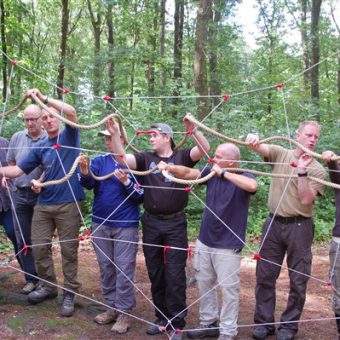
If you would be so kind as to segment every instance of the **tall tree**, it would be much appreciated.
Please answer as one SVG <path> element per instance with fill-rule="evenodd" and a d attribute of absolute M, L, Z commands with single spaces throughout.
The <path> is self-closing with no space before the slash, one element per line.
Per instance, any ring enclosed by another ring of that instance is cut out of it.
<path fill-rule="evenodd" d="M 214 9 L 208 12 L 209 17 L 209 21 L 212 23 L 209 27 L 208 31 L 209 53 L 209 60 L 210 82 L 210 94 L 215 95 L 221 94 L 221 87 L 217 68 L 218 64 L 217 50 L 214 43 L 216 38 L 217 29 L 221 19 L 221 11 L 223 7 L 224 1 L 220 0 L 214 0 Z M 214 104 L 217 105 L 219 101 L 219 98 L 214 98 Z"/>
<path fill-rule="evenodd" d="M 319 21 L 321 8 L 322 0 L 312 0 L 311 17 L 311 62 L 313 66 L 311 70 L 311 97 L 314 105 L 318 106 L 319 96 L 319 66 L 318 64 L 320 60 L 320 50 L 319 27 Z M 320 119 L 319 110 L 317 110 L 318 121 Z"/>
<path fill-rule="evenodd" d="M 201 96 L 208 96 L 207 69 L 207 59 L 206 57 L 207 53 L 208 39 L 207 41 L 208 34 L 209 18 L 212 18 L 210 14 L 212 6 L 212 0 L 199 0 L 199 3 L 197 11 L 196 27 L 195 48 L 194 65 L 195 91 Z M 199 119 L 203 119 L 209 111 L 210 109 L 209 103 L 207 99 L 203 98 L 197 98 L 196 102 Z"/>
<path fill-rule="evenodd" d="M 69 19 L 69 15 L 68 0 L 62 0 L 62 8 L 61 29 L 60 51 L 60 62 L 58 68 L 57 85 L 60 89 L 64 87 L 65 65 L 66 56 L 67 48 L 67 39 L 68 33 Z M 62 94 L 61 90 L 58 93 L 58 97 L 61 98 Z"/>
<path fill-rule="evenodd" d="M 174 26 L 174 68 L 173 73 L 175 84 L 174 95 L 177 96 L 180 94 L 180 90 L 182 82 L 182 58 L 183 36 L 184 10 L 184 0 L 175 0 Z"/>
<path fill-rule="evenodd" d="M 160 47 L 161 67 L 161 72 L 160 76 L 161 80 L 161 93 L 163 96 L 165 92 L 166 82 L 166 70 L 163 64 L 164 63 L 165 49 L 165 29 L 166 25 L 165 21 L 166 7 L 166 0 L 160 0 L 160 22 L 159 26 L 160 36 L 159 41 L 160 39 Z"/>
<path fill-rule="evenodd" d="M 91 0 L 87 0 L 88 9 L 92 26 L 92 30 L 94 38 L 94 61 L 93 84 L 93 91 L 94 95 L 99 96 L 101 87 L 101 57 L 100 53 L 101 47 L 102 19 L 102 16 L 100 4 L 97 4 L 97 14 L 93 9 L 92 5 Z"/>
<path fill-rule="evenodd" d="M 1 13 L 0 15 L 1 21 L 0 23 L 1 27 L 0 32 L 1 30 L 1 36 L 2 52 L 4 53 L 2 56 L 2 66 L 3 86 L 2 92 L 3 102 L 7 101 L 6 100 L 7 92 L 7 59 L 4 54 L 7 54 L 7 45 L 5 29 L 5 12 L 4 1 L 0 0 L 0 9 Z"/>
<path fill-rule="evenodd" d="M 110 97 L 114 97 L 115 95 L 115 67 L 114 46 L 113 17 L 112 13 L 113 9 L 113 3 L 114 2 L 110 1 L 107 6 L 106 19 L 107 28 L 108 54 L 108 80 L 109 78 L 108 88 L 107 92 Z"/>

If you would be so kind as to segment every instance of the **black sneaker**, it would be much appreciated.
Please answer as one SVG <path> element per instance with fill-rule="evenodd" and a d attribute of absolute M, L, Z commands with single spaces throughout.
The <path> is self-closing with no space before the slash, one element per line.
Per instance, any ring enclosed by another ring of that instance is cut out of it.
<path fill-rule="evenodd" d="M 160 319 L 158 318 L 154 323 L 154 324 L 148 326 L 146 330 L 146 333 L 150 335 L 154 335 L 163 333 L 162 327 L 164 327 L 167 325 L 167 321 L 164 319 Z"/>
<path fill-rule="evenodd" d="M 218 337 L 219 335 L 219 327 L 217 322 L 215 322 L 209 325 L 199 325 L 197 328 L 197 329 L 190 331 L 187 332 L 187 337 L 195 339 L 196 338 L 214 337 Z"/>
<path fill-rule="evenodd" d="M 56 289 L 53 289 L 45 287 L 41 285 L 40 286 L 30 293 L 28 295 L 28 302 L 32 304 L 40 303 L 41 302 L 48 299 L 52 299 L 57 297 L 58 293 Z"/>
<path fill-rule="evenodd" d="M 295 336 L 295 332 L 291 330 L 287 329 L 280 329 L 277 336 L 277 340 L 293 340 Z"/>
<path fill-rule="evenodd" d="M 69 317 L 73 315 L 74 309 L 74 294 L 69 292 L 64 292 L 63 300 L 60 308 L 59 315 L 65 317 Z"/>

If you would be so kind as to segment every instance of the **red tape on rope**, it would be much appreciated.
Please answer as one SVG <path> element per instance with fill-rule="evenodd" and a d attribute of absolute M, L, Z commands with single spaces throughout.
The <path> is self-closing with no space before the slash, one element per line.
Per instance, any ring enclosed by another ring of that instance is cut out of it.
<path fill-rule="evenodd" d="M 101 98 L 105 101 L 111 101 L 112 99 L 113 98 L 107 95 L 106 95 Z"/>
<path fill-rule="evenodd" d="M 261 259 L 261 255 L 259 253 L 255 253 L 253 256 L 253 259 L 257 261 Z"/>
<path fill-rule="evenodd" d="M 173 248 L 170 246 L 164 246 L 163 250 L 164 264 L 166 263 L 166 252 L 171 249 Z"/>
<path fill-rule="evenodd" d="M 23 246 L 24 256 L 27 256 L 28 247 L 26 243 L 25 242 Z"/>
<path fill-rule="evenodd" d="M 285 84 L 286 83 L 281 83 L 276 85 L 273 87 L 276 89 L 282 88 Z"/>
<path fill-rule="evenodd" d="M 189 261 L 191 262 L 192 260 L 192 248 L 189 246 L 187 249 Z"/>
<path fill-rule="evenodd" d="M 54 145 L 51 147 L 54 149 L 60 149 L 62 147 L 61 144 L 58 143 Z"/>
<path fill-rule="evenodd" d="M 229 100 L 230 96 L 229 94 L 224 94 L 223 97 L 224 102 L 227 102 Z"/>
<path fill-rule="evenodd" d="M 15 60 L 11 60 L 11 64 L 15 66 L 17 65 L 17 61 Z"/>
<path fill-rule="evenodd" d="M 136 135 L 139 136 L 137 135 L 148 134 L 152 134 L 157 132 L 154 130 L 136 130 Z"/>

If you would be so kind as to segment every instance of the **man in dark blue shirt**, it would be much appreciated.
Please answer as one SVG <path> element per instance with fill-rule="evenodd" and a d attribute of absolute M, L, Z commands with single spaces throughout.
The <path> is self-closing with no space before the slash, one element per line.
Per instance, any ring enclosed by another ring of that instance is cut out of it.
<path fill-rule="evenodd" d="M 76 171 L 69 180 L 61 184 L 48 186 L 42 189 L 35 207 L 32 223 L 32 243 L 37 272 L 42 282 L 39 287 L 28 295 L 28 302 L 33 303 L 38 303 L 48 299 L 57 297 L 57 283 L 52 256 L 52 243 L 53 233 L 57 230 L 60 242 L 65 289 L 60 312 L 60 316 L 72 316 L 74 309 L 74 292 L 78 291 L 81 285 L 77 277 L 78 263 L 78 240 L 80 225 L 80 211 L 77 202 L 84 199 L 84 193 L 78 178 L 78 172 Z M 76 158 L 79 154 L 80 144 L 79 130 L 68 125 L 61 131 L 61 121 L 50 112 L 62 113 L 72 122 L 76 121 L 76 111 L 72 106 L 62 101 L 50 98 L 44 95 L 37 89 L 32 89 L 27 92 L 27 97 L 35 96 L 48 106 L 48 111 L 43 109 L 41 117 L 45 129 L 48 135 L 47 139 L 38 143 L 35 148 L 30 150 L 27 156 L 14 166 L 9 166 L 1 169 L 0 174 L 9 178 L 15 178 L 25 173 L 28 174 L 38 166 L 42 166 L 44 173 L 44 181 L 61 179 L 69 172 Z"/>
<path fill-rule="evenodd" d="M 214 167 L 201 170 L 161 163 L 157 165 L 159 169 L 168 171 L 176 177 L 186 179 L 196 179 L 204 177 L 213 171 L 216 175 L 207 181 L 206 204 L 203 215 L 200 232 L 197 241 L 193 265 L 200 295 L 200 324 L 198 328 L 187 333 L 189 338 L 198 338 L 219 336 L 218 340 L 233 339 L 237 334 L 237 323 L 239 303 L 240 270 L 241 252 L 245 242 L 249 201 L 250 196 L 257 191 L 257 182 L 250 173 L 236 173 L 222 168 L 237 168 L 240 157 L 240 150 L 233 144 L 228 143 L 217 146 L 214 158 Z M 222 295 L 222 304 L 219 318 L 217 292 L 214 288 L 217 284 L 221 287 Z M 220 319 L 220 325 L 216 322 Z"/>

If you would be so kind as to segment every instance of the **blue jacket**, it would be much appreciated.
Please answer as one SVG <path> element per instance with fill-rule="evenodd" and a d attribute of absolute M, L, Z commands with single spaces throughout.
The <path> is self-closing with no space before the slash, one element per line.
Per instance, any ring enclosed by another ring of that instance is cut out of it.
<path fill-rule="evenodd" d="M 138 187 L 134 178 L 129 174 L 130 183 L 127 187 L 119 181 L 115 176 L 103 181 L 95 181 L 89 173 L 88 175 L 81 175 L 81 183 L 85 188 L 94 190 L 94 199 L 92 211 L 92 221 L 101 224 L 112 227 L 138 227 L 140 216 L 139 204 L 142 203 L 144 193 L 143 189 Z M 105 155 L 96 157 L 91 161 L 91 169 L 95 176 L 104 176 L 120 168 L 124 168 L 114 158 L 110 153 Z"/>

